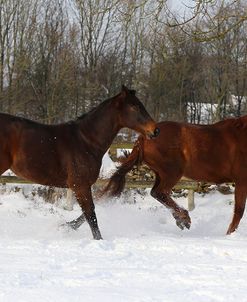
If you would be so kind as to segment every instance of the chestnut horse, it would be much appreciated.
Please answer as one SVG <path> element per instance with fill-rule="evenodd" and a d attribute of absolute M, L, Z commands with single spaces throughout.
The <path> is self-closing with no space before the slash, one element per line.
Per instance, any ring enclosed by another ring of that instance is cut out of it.
<path fill-rule="evenodd" d="M 157 136 L 159 131 L 156 124 L 147 112 L 142 104 L 135 95 L 135 91 L 129 90 L 123 86 L 121 93 L 103 102 L 97 107 L 86 114 L 73 121 L 56 125 L 45 125 L 26 119 L 5 114 L 0 114 L 0 175 L 9 168 L 17 175 L 23 178 L 39 184 L 52 186 L 69 188 L 74 191 L 78 202 L 81 207 L 83 214 L 78 218 L 67 224 L 76 230 L 86 219 L 90 226 L 94 239 L 102 239 L 98 226 L 91 191 L 91 187 L 97 179 L 100 169 L 103 156 L 111 144 L 118 131 L 123 127 L 128 127 L 150 137 Z"/>
<path fill-rule="evenodd" d="M 170 195 L 171 190 L 183 175 L 197 181 L 205 181 L 219 184 L 226 182 L 235 182 L 235 204 L 233 217 L 228 229 L 227 234 L 234 232 L 237 228 L 244 212 L 247 194 L 247 115 L 239 118 L 227 119 L 211 125 L 194 125 L 185 123 L 171 122 L 161 122 L 156 125 L 160 130 L 160 135 L 154 140 L 148 140 L 142 136 L 139 137 L 130 155 L 124 161 L 111 178 L 104 191 L 109 193 L 112 196 L 120 194 L 124 187 L 126 173 L 130 171 L 134 165 L 144 162 L 155 172 L 156 178 L 155 183 L 151 191 L 152 196 L 172 211 L 174 217 L 178 226 L 182 229 L 185 227 L 189 229 L 191 221 L 187 211 L 177 205 Z"/>

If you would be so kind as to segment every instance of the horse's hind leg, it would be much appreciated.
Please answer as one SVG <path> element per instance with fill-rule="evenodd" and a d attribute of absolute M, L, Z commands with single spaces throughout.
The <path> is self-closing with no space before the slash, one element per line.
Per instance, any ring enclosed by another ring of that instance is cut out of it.
<path fill-rule="evenodd" d="M 191 224 L 191 220 L 189 216 L 188 211 L 178 206 L 174 200 L 170 197 L 170 192 L 175 183 L 180 179 L 180 175 L 175 178 L 177 179 L 170 177 L 169 182 L 165 182 L 163 177 L 163 175 L 161 180 L 161 178 L 157 173 L 156 175 L 156 179 L 155 184 L 151 191 L 151 195 L 157 200 L 167 207 L 167 208 L 171 209 L 173 217 L 175 218 L 177 226 L 182 229 L 186 228 L 189 229 Z M 172 183 L 171 179 L 173 179 Z"/>
<path fill-rule="evenodd" d="M 229 226 L 227 233 L 228 235 L 235 231 L 238 227 L 240 221 L 243 215 L 245 208 L 247 194 L 246 185 L 242 185 L 236 183 L 235 192 L 235 199 L 234 212 L 231 224 Z"/>

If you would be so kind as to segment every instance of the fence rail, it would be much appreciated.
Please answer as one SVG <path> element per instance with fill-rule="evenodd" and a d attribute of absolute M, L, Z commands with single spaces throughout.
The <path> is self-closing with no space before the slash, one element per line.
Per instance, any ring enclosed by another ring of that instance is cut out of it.
<path fill-rule="evenodd" d="M 182 178 L 174 187 L 173 189 L 177 191 L 178 190 L 188 189 L 188 208 L 189 210 L 193 210 L 195 206 L 194 203 L 194 192 L 197 191 L 202 191 L 211 184 L 202 183 L 193 181 L 188 179 Z M 126 184 L 126 188 L 131 189 L 139 188 L 138 189 L 152 188 L 154 181 L 134 181 L 130 179 L 127 178 Z M 0 183 L 3 184 L 9 183 L 22 184 L 33 184 L 32 182 L 18 177 L 16 176 L 8 176 L 2 175 L 4 176 L 0 176 Z M 109 180 L 110 179 L 98 179 L 94 186 L 97 188 L 101 188 L 106 185 Z M 68 199 L 72 199 L 71 198 L 71 193 L 67 192 L 67 199 Z M 71 203 L 71 200 L 70 201 L 68 200 L 68 203 Z M 69 205 L 68 208 L 71 208 L 71 205 Z"/>

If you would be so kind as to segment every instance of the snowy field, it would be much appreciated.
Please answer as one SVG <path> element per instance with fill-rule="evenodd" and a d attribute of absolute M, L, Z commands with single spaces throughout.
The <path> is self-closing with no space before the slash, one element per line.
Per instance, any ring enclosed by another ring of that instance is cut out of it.
<path fill-rule="evenodd" d="M 82 225 L 78 231 L 71 231 L 59 225 L 80 215 L 80 210 L 78 206 L 71 212 L 63 210 L 62 206 L 47 204 L 40 198 L 24 198 L 21 193 L 7 193 L 0 195 L 0 302 L 64 301 L 107 302 L 174 302 L 247 301 L 247 216 L 242 219 L 239 230 L 231 236 L 225 235 L 232 213 L 232 205 L 233 195 L 222 195 L 217 192 L 212 192 L 204 196 L 196 194 L 196 208 L 191 214 L 192 226 L 190 231 L 181 231 L 176 225 L 170 213 L 148 195 L 144 197 L 132 194 L 124 200 L 124 197 L 114 200 L 101 200 L 96 205 L 96 212 L 104 241 L 94 241 L 87 224 Z M 178 198 L 177 202 L 186 207 L 186 198 Z M 127 200 L 131 201 L 136 200 L 135 204 L 123 202 Z"/>

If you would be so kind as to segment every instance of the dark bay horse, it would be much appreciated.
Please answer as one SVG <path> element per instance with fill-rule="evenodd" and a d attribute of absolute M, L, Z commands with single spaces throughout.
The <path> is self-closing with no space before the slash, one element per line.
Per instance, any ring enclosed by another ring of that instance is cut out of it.
<path fill-rule="evenodd" d="M 116 96 L 104 101 L 97 107 L 76 120 L 61 124 L 55 125 L 46 125 L 34 122 L 30 120 L 5 114 L 0 114 L 0 175 L 9 168 L 19 176 L 35 183 L 52 186 L 71 188 L 75 193 L 78 202 L 81 207 L 83 214 L 78 218 L 67 224 L 76 230 L 85 220 L 89 223 L 94 239 L 102 239 L 97 223 L 91 191 L 92 184 L 94 184 L 98 177 L 103 156 L 109 147 L 119 130 L 123 127 L 127 127 L 137 131 L 149 137 L 154 137 L 158 135 L 159 131 L 156 124 L 147 112 L 142 104 L 136 96 L 134 90 L 129 90 L 123 86 L 121 92 Z"/>
<path fill-rule="evenodd" d="M 165 206 L 171 210 L 177 224 L 181 228 L 190 228 L 191 221 L 187 211 L 177 205 L 170 195 L 171 189 L 179 180 L 183 175 L 197 181 L 205 181 L 218 184 L 226 182 L 235 182 L 235 197 L 234 216 L 226 234 L 230 234 L 236 230 L 242 217 L 244 212 L 247 194 L 247 116 L 234 119 L 229 119 L 210 125 L 195 125 L 183 123 L 171 122 L 161 122 L 156 125 L 160 130 L 159 136 L 154 140 L 148 140 L 142 136 L 139 137 L 132 151 L 128 158 L 124 159 L 122 164 L 114 174 L 104 191 L 113 196 L 120 194 L 124 187 L 126 173 L 130 171 L 134 165 L 144 162 L 155 172 L 156 178 L 155 183 L 151 191 L 151 195 Z"/>

